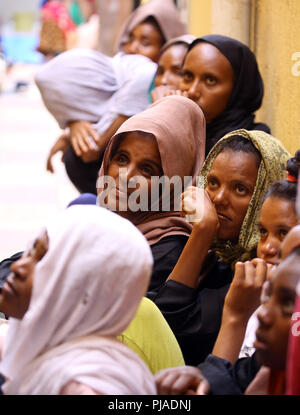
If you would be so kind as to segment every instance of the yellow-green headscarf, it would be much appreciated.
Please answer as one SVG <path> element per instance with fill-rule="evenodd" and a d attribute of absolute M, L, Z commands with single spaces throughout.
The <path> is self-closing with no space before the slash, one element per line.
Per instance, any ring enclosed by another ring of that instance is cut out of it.
<path fill-rule="evenodd" d="M 233 136 L 238 135 L 250 140 L 260 153 L 262 158 L 258 172 L 255 188 L 246 213 L 239 235 L 238 243 L 234 245 L 231 241 L 221 243 L 217 241 L 213 244 L 212 248 L 220 257 L 223 262 L 232 264 L 232 268 L 237 261 L 246 261 L 256 256 L 256 248 L 259 241 L 259 233 L 257 225 L 260 211 L 264 197 L 269 187 L 274 181 L 286 178 L 286 165 L 287 161 L 291 156 L 287 151 L 279 140 L 267 133 L 255 130 L 251 131 L 240 129 L 227 134 L 220 140 L 216 144 L 211 150 L 208 155 L 199 176 L 198 186 L 204 188 L 207 184 L 207 176 L 216 157 L 222 150 L 225 143 Z"/>

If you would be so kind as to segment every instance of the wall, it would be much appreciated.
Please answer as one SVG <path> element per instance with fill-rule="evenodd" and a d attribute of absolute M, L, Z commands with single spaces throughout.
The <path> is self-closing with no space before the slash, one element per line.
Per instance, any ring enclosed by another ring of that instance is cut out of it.
<path fill-rule="evenodd" d="M 271 126 L 273 135 L 280 139 L 292 154 L 300 147 L 300 4 L 299 0 L 257 0 L 253 4 L 255 20 L 253 42 L 253 49 L 257 56 L 260 68 L 265 84 L 265 96 L 262 109 L 258 112 L 258 119 L 263 120 Z M 294 53 L 297 60 L 291 60 Z"/>
<path fill-rule="evenodd" d="M 290 152 L 294 153 L 300 146 L 300 0 L 189 0 L 189 27 L 192 34 L 199 36 L 210 33 L 218 33 L 233 37 L 250 46 L 256 55 L 265 86 L 265 95 L 262 108 L 257 112 L 257 120 L 266 122 L 271 128 L 273 135 L 279 138 Z"/>

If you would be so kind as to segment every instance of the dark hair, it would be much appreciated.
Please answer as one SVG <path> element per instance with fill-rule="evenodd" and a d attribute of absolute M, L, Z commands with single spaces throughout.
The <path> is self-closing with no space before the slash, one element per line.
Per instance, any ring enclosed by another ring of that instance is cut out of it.
<path fill-rule="evenodd" d="M 225 150 L 229 149 L 235 152 L 251 153 L 254 156 L 256 163 L 258 169 L 262 158 L 260 153 L 258 149 L 256 148 L 252 142 L 244 137 L 237 134 L 236 135 L 232 135 L 229 139 L 225 141 L 220 151 L 220 153 L 225 151 Z"/>
<path fill-rule="evenodd" d="M 165 42 L 166 44 L 166 39 L 164 35 L 158 22 L 154 16 L 150 16 L 140 23 L 149 23 L 153 25 L 159 33 L 161 37 L 161 46 L 163 46 Z"/>
<path fill-rule="evenodd" d="M 269 197 L 273 197 L 290 201 L 295 203 L 297 194 L 297 181 L 292 181 L 285 179 L 286 180 L 277 181 L 272 184 L 269 189 L 264 199 L 265 201 Z M 298 178 L 300 163 L 300 150 L 298 150 L 295 155 L 295 157 L 291 158 L 287 161 L 287 171 L 288 175 L 297 180 Z"/>

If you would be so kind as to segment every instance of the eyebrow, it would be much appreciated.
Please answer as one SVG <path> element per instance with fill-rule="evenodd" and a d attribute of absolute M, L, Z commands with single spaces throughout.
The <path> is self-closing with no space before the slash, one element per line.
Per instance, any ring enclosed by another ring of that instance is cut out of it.
<path fill-rule="evenodd" d="M 153 164 L 159 169 L 162 170 L 162 166 L 156 162 L 150 159 L 145 159 L 142 161 L 147 162 Z"/>
<path fill-rule="evenodd" d="M 294 299 L 296 298 L 296 294 L 295 290 L 290 288 L 284 287 L 280 287 L 278 288 L 278 292 L 280 295 L 287 296 L 288 296 Z"/>

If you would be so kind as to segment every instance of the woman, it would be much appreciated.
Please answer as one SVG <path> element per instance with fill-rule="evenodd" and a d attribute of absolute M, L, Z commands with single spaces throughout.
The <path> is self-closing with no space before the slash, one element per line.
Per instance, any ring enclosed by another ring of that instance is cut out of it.
<path fill-rule="evenodd" d="M 108 145 L 104 157 L 98 180 L 98 203 L 114 211 L 128 219 L 143 233 L 151 247 L 154 258 L 154 267 L 149 289 L 157 289 L 166 279 L 172 270 L 186 242 L 191 230 L 191 226 L 185 219 L 180 216 L 179 207 L 180 195 L 185 186 L 195 183 L 204 159 L 204 139 L 205 122 L 202 112 L 198 106 L 189 99 L 178 96 L 169 96 L 161 99 L 153 104 L 146 110 L 128 119 L 119 129 Z M 136 204 L 137 209 L 131 210 L 129 201 L 135 202 L 133 197 L 140 184 L 130 186 L 128 182 L 139 175 L 145 179 Z M 164 178 L 165 186 L 157 199 L 151 200 L 158 187 L 153 188 L 155 177 Z M 178 188 L 173 190 L 167 186 L 167 181 L 178 178 Z M 111 188 L 104 189 L 103 179 L 114 179 Z M 144 200 L 146 205 L 138 207 Z M 127 197 L 121 197 L 125 191 Z M 120 192 L 121 184 L 124 192 Z"/>
<path fill-rule="evenodd" d="M 151 101 L 154 102 L 159 99 L 162 98 L 169 89 L 178 89 L 182 78 L 182 67 L 187 50 L 190 44 L 195 40 L 195 36 L 187 34 L 170 40 L 165 44 L 161 50 L 157 70 L 153 84 L 151 88 Z"/>
<path fill-rule="evenodd" d="M 1 308 L 11 316 L 4 342 L 0 372 L 6 379 L 3 389 L 5 394 L 156 394 L 152 375 L 140 358 L 116 338 L 128 325 L 134 316 L 147 287 L 151 273 L 152 259 L 150 250 L 142 235 L 127 221 L 107 211 L 91 206 L 76 206 L 66 210 L 38 237 L 30 251 L 12 266 L 12 273 L 3 287 L 0 297 Z"/>
<path fill-rule="evenodd" d="M 180 21 L 179 14 L 171 0 L 163 1 L 153 0 L 134 11 L 124 26 L 119 42 L 119 52 L 112 59 L 98 52 L 77 50 L 66 54 L 42 69 L 37 76 L 36 81 L 48 109 L 57 120 L 61 128 L 69 127 L 69 131 L 61 136 L 51 150 L 48 158 L 47 167 L 49 171 L 53 171 L 51 160 L 54 154 L 59 151 L 63 151 L 65 164 L 68 175 L 73 183 L 81 193 L 87 192 L 96 193 L 95 186 L 105 147 L 110 138 L 127 118 L 145 109 L 148 105 L 148 90 L 155 73 L 157 62 L 161 48 L 165 42 L 174 37 L 187 33 L 185 26 Z M 53 73 L 56 73 L 55 83 L 51 82 Z"/>
<path fill-rule="evenodd" d="M 174 368 L 160 372 L 156 377 L 157 386 L 159 394 L 184 394 L 193 391 L 198 394 L 227 395 L 236 395 L 247 394 L 246 388 L 252 380 L 256 382 L 256 375 L 261 365 L 267 366 L 271 372 L 267 394 L 272 395 L 284 394 L 285 382 L 284 376 L 288 347 L 289 334 L 293 326 L 292 316 L 296 295 L 296 288 L 299 279 L 300 251 L 299 246 L 294 251 L 290 252 L 288 256 L 278 267 L 271 280 L 270 289 L 258 314 L 259 326 L 257 330 L 255 343 L 256 353 L 250 357 L 239 359 L 232 366 L 228 361 L 215 356 L 209 356 L 204 363 L 200 364 L 198 368 L 192 367 Z"/>
<path fill-rule="evenodd" d="M 255 56 L 247 46 L 236 40 L 222 35 L 207 35 L 195 40 L 190 46 L 184 62 L 182 81 L 179 88 L 181 92 L 175 91 L 181 93 L 198 103 L 203 111 L 205 116 L 207 125 L 206 132 L 206 155 L 216 142 L 227 133 L 242 128 L 248 130 L 260 130 L 270 133 L 269 127 L 262 123 L 254 123 L 254 112 L 260 108 L 264 94 L 263 82 L 257 64 Z"/>
<path fill-rule="evenodd" d="M 290 156 L 279 141 L 264 132 L 239 130 L 228 134 L 214 146 L 206 160 L 201 173 L 204 182 L 199 184 L 206 189 L 188 188 L 183 196 L 183 211 L 187 214 L 193 214 L 193 228 L 188 241 L 175 267 L 165 283 L 158 289 L 148 293 L 148 297 L 152 299 L 161 310 L 177 338 L 187 364 L 197 365 L 211 352 L 219 330 L 224 299 L 233 277 L 233 269 L 236 262 L 254 258 L 259 237 L 256 224 L 264 195 L 267 189 L 272 182 L 283 177 L 287 160 Z"/>
<path fill-rule="evenodd" d="M 236 264 L 235 275 L 226 297 L 223 311 L 221 328 L 213 350 L 213 354 L 228 360 L 232 363 L 238 358 L 253 355 L 254 349 L 255 332 L 258 325 L 257 314 L 261 296 L 265 296 L 261 292 L 262 284 L 269 279 L 280 261 L 278 253 L 282 242 L 287 234 L 299 222 L 295 209 L 297 189 L 298 163 L 295 156 L 287 162 L 287 179 L 273 183 L 265 196 L 261 210 L 258 225 L 260 239 L 257 246 L 257 258 L 250 262 Z M 251 316 L 255 310 L 257 311 Z"/>

